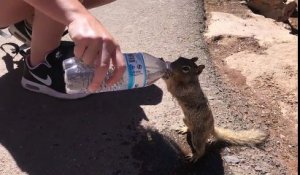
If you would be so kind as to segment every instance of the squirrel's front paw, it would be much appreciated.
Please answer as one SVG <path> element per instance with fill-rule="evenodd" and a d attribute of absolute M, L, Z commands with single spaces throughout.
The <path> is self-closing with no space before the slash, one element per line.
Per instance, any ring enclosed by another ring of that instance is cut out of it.
<path fill-rule="evenodd" d="M 176 132 L 180 134 L 187 134 L 189 131 L 188 127 L 184 126 L 185 127 L 182 127 L 178 129 L 176 129 Z"/>
<path fill-rule="evenodd" d="M 187 155 L 186 154 L 185 159 L 191 163 L 196 163 L 199 159 L 200 157 L 194 154 L 191 153 Z"/>

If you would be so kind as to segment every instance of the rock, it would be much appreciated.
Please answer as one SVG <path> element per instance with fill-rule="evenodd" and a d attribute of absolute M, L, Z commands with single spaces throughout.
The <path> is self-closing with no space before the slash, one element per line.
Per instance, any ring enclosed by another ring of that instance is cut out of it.
<path fill-rule="evenodd" d="M 268 173 L 269 173 L 269 171 L 265 165 L 258 165 L 254 167 L 254 170 L 259 172 L 263 174 Z"/>
<path fill-rule="evenodd" d="M 230 148 L 226 147 L 224 150 L 224 152 L 226 152 L 230 153 L 231 152 Z"/>
<path fill-rule="evenodd" d="M 240 160 L 238 157 L 234 156 L 225 156 L 223 157 L 226 162 L 229 163 L 237 164 L 241 161 Z"/>
<path fill-rule="evenodd" d="M 278 21 L 286 21 L 292 14 L 297 7 L 297 3 L 293 0 L 285 3 L 284 0 L 248 0 L 247 3 L 247 4 L 249 7 L 250 8 L 257 11 L 264 16 L 270 18 L 272 18 Z"/>
<path fill-rule="evenodd" d="M 255 166 L 254 170 L 255 168 L 255 171 L 262 171 L 263 170 L 262 167 L 258 166 Z"/>

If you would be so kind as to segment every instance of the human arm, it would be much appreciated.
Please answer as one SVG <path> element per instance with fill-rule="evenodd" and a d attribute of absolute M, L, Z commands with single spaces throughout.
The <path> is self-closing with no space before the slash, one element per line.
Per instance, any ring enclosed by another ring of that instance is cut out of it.
<path fill-rule="evenodd" d="M 93 92 L 97 89 L 103 80 L 109 67 L 111 60 L 115 68 L 114 73 L 112 77 L 108 82 L 108 84 L 113 84 L 121 78 L 125 69 L 125 65 L 123 55 L 118 44 L 104 27 L 95 17 L 91 15 L 85 7 L 77 0 L 24 0 L 36 9 L 44 13 L 48 16 L 61 23 L 68 26 L 69 33 L 71 38 L 75 44 L 74 53 L 77 58 L 81 58 L 85 64 L 94 65 L 95 67 L 95 75 L 93 80 L 90 86 L 89 85 L 89 90 Z"/>

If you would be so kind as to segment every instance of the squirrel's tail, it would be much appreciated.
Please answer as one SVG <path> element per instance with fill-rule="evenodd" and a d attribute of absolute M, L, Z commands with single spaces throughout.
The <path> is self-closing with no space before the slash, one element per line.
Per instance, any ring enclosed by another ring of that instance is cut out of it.
<path fill-rule="evenodd" d="M 266 139 L 268 135 L 265 133 L 259 130 L 254 130 L 256 129 L 237 131 L 216 127 L 215 126 L 213 135 L 219 140 L 224 141 L 231 144 L 238 145 L 253 145 L 261 143 L 266 140 Z"/>

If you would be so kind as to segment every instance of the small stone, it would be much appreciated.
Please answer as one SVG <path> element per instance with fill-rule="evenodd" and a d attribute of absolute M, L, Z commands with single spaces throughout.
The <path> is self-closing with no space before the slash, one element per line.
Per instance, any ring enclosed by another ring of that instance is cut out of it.
<path fill-rule="evenodd" d="M 237 158 L 239 157 L 233 156 L 224 156 L 224 159 L 227 163 L 231 163 L 236 164 L 240 162 L 241 161 Z"/>
<path fill-rule="evenodd" d="M 263 165 L 257 166 L 254 168 L 255 170 L 260 172 L 262 174 L 270 173 L 270 171 L 266 166 L 268 165 L 265 164 L 261 164 Z"/>
<path fill-rule="evenodd" d="M 285 138 L 285 136 L 281 134 L 280 133 L 280 137 L 281 139 Z"/>
<path fill-rule="evenodd" d="M 255 171 L 262 171 L 263 170 L 262 167 L 258 166 L 255 166 L 254 170 L 255 168 Z"/>
<path fill-rule="evenodd" d="M 231 151 L 227 146 L 224 151 L 230 153 Z"/>

